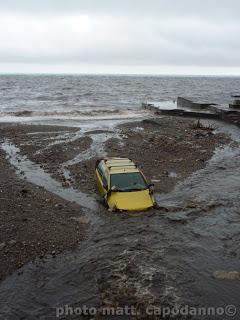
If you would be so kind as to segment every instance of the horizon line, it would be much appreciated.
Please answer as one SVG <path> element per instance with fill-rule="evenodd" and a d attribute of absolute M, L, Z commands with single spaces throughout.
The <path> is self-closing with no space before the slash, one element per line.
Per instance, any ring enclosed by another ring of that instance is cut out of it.
<path fill-rule="evenodd" d="M 173 77 L 221 77 L 233 77 L 237 78 L 240 77 L 240 73 L 239 75 L 233 74 L 184 74 L 162 73 L 156 74 L 158 73 L 145 73 L 147 74 L 141 73 L 99 73 L 71 72 L 10 72 L 1 72 L 0 70 L 0 76 L 5 75 L 59 75 L 80 76 L 150 76 L 154 77 L 154 76 L 158 77 L 162 76 Z"/>

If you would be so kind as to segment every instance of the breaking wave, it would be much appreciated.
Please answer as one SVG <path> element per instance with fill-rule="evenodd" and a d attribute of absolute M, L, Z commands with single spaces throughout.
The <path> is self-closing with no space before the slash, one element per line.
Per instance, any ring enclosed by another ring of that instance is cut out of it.
<path fill-rule="evenodd" d="M 147 115 L 147 111 L 139 109 L 138 110 L 130 109 L 119 110 L 115 109 L 111 110 L 95 109 L 91 109 L 86 108 L 86 109 L 81 111 L 79 110 L 68 110 L 70 111 L 55 110 L 45 111 L 47 110 L 40 111 L 26 110 L 6 112 L 4 111 L 0 112 L 1 121 L 12 121 L 16 122 L 20 121 L 22 122 L 26 121 L 45 120 L 57 119 L 62 120 L 102 120 L 107 119 L 105 120 L 116 119 L 130 119 L 141 118 Z"/>

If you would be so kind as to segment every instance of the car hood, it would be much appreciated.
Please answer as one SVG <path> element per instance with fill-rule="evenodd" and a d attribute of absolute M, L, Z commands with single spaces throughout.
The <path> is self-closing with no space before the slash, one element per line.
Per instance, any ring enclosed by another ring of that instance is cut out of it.
<path fill-rule="evenodd" d="M 110 208 L 115 208 L 120 210 L 137 211 L 145 210 L 154 206 L 154 201 L 153 196 L 149 194 L 149 190 L 148 189 L 146 190 L 127 192 L 113 192 L 109 195 L 108 199 L 108 203 Z"/>

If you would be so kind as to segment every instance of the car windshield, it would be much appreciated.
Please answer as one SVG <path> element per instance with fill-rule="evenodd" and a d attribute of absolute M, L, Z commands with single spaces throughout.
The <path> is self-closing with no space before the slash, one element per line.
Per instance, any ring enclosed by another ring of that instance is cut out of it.
<path fill-rule="evenodd" d="M 112 174 L 111 177 L 111 188 L 112 190 L 121 191 L 128 191 L 143 190 L 148 188 L 148 187 L 142 175 L 138 172 L 134 173 L 128 173 Z"/>

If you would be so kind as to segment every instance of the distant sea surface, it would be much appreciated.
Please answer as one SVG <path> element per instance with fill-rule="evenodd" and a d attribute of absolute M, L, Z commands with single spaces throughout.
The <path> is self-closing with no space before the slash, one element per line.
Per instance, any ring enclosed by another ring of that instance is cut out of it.
<path fill-rule="evenodd" d="M 240 93 L 240 78 L 230 77 L 196 77 L 164 76 L 135 76 L 65 75 L 0 75 L 0 121 L 5 122 L 29 122 L 54 123 L 58 124 L 71 121 L 76 123 L 88 120 L 106 120 L 140 118 L 144 116 L 144 111 L 141 107 L 141 102 L 154 101 L 174 100 L 179 96 L 186 97 L 207 102 L 222 104 L 228 104 L 231 98 L 231 93 Z"/>

